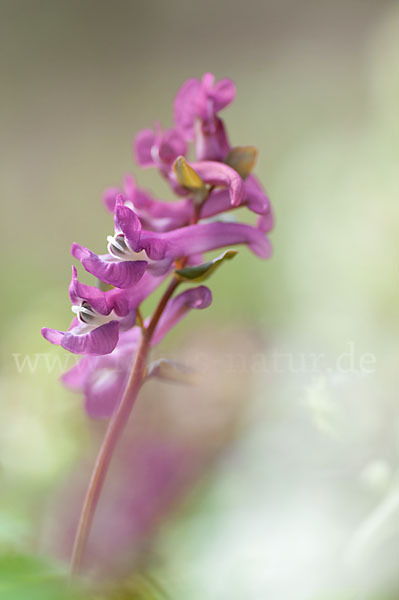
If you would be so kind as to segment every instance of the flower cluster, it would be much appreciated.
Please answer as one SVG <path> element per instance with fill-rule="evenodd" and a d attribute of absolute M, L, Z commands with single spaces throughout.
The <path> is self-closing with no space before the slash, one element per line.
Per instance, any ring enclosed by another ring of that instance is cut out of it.
<path fill-rule="evenodd" d="M 206 277 L 227 258 L 231 258 L 235 253 L 230 251 L 215 259 L 204 263 L 203 253 L 228 246 L 243 244 L 261 258 L 268 258 L 272 251 L 267 235 L 273 223 L 269 199 L 252 171 L 257 157 L 256 148 L 249 146 L 231 147 L 220 113 L 235 97 L 235 85 L 229 78 L 218 81 L 208 72 L 202 79 L 189 79 L 179 90 L 174 102 L 174 127 L 164 131 L 159 125 L 139 132 L 134 143 L 134 154 L 139 167 L 156 168 L 167 181 L 177 198 L 174 202 L 161 201 L 139 187 L 131 174 L 125 177 L 122 188 L 108 188 L 104 194 L 104 206 L 113 214 L 114 230 L 107 238 L 106 253 L 98 255 L 78 243 L 72 244 L 71 253 L 87 271 L 102 283 L 98 287 L 79 283 L 74 266 L 69 291 L 74 318 L 67 332 L 43 328 L 42 333 L 47 340 L 83 357 L 77 365 L 63 376 L 64 383 L 72 389 L 84 392 L 88 414 L 97 418 L 110 416 L 120 402 L 132 357 L 150 321 L 142 318 L 139 305 L 170 275 L 180 282 L 197 283 Z M 211 304 L 211 291 L 201 284 L 169 299 L 151 335 L 150 346 L 154 346 L 190 309 L 203 309 Z M 254 226 L 221 215 L 243 205 L 258 216 Z M 189 144 L 193 142 L 194 160 L 188 158 Z"/>

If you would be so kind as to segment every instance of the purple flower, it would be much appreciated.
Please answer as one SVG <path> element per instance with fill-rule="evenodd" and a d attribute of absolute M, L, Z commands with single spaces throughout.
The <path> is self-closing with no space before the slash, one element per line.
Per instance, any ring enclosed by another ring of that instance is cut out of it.
<path fill-rule="evenodd" d="M 149 129 L 145 129 L 138 133 L 134 142 L 134 152 L 137 163 L 142 167 L 157 167 L 163 174 L 167 176 L 174 161 L 180 155 L 185 155 L 187 151 L 187 146 L 185 141 L 177 129 L 171 129 L 163 131 L 158 124 L 153 130 Z"/>
<path fill-rule="evenodd" d="M 218 112 L 227 106 L 234 100 L 236 91 L 234 82 L 227 78 L 221 80 L 216 83 L 214 75 L 210 73 L 205 73 L 201 80 L 194 78 L 187 80 L 180 89 L 177 94 L 174 103 L 174 119 L 177 127 L 187 140 L 192 140 L 194 136 L 194 125 L 196 119 L 201 119 L 210 129 L 214 124 L 214 120 Z"/>
<path fill-rule="evenodd" d="M 103 255 L 97 255 L 81 245 L 74 243 L 71 248 L 72 255 L 80 261 L 86 270 L 107 284 L 124 289 L 131 287 L 139 281 L 147 268 L 155 274 L 160 275 L 166 273 L 170 265 L 170 261 L 159 262 L 152 264 L 147 255 L 140 246 L 141 223 L 134 211 L 124 204 L 124 198 L 118 195 L 114 216 L 115 234 L 107 237 L 108 243 L 108 253 Z"/>
<path fill-rule="evenodd" d="M 137 184 L 135 179 L 132 175 L 128 174 L 124 177 L 122 188 L 114 187 L 107 188 L 104 192 L 103 197 L 103 201 L 109 212 L 114 213 L 117 197 L 122 194 L 124 198 L 124 203 L 135 211 L 141 218 L 140 211 L 146 213 L 153 203 L 162 204 L 162 202 L 155 200 L 149 192 L 140 188 Z"/>
<path fill-rule="evenodd" d="M 208 128 L 206 124 L 200 120 L 196 121 L 195 130 L 195 152 L 198 160 L 215 160 L 219 161 L 224 160 L 230 149 L 230 143 L 222 119 L 215 117 L 213 128 Z"/>
<path fill-rule="evenodd" d="M 202 285 L 186 290 L 170 300 L 155 330 L 152 342 L 153 345 L 157 345 L 174 326 L 192 309 L 204 309 L 210 306 L 212 299 L 212 294 L 208 287 Z"/>
<path fill-rule="evenodd" d="M 196 155 L 198 160 L 223 160 L 227 154 L 230 147 L 223 122 L 216 114 L 231 103 L 234 99 L 236 91 L 234 83 L 229 79 L 223 79 L 215 83 L 214 74 L 206 73 L 201 80 L 197 79 L 189 79 L 179 90 L 174 102 L 174 118 L 177 128 L 187 141 L 195 140 Z"/>
<path fill-rule="evenodd" d="M 104 355 L 113 351 L 118 341 L 120 332 L 134 325 L 136 319 L 135 308 L 161 283 L 162 279 L 153 277 L 148 274 L 131 290 L 114 289 L 104 292 L 97 288 L 80 283 L 77 279 L 77 270 L 73 267 L 69 293 L 72 304 L 72 310 L 76 315 L 67 331 L 63 332 L 54 329 L 42 328 L 42 336 L 53 344 L 60 345 L 74 354 Z"/>
<path fill-rule="evenodd" d="M 156 199 L 146 191 L 138 187 L 133 176 L 127 174 L 124 179 L 124 183 L 123 188 L 112 187 L 105 190 L 103 198 L 105 205 L 110 212 L 114 213 L 116 204 L 117 197 L 120 197 L 124 205 L 132 209 L 140 219 L 142 226 L 147 229 L 153 231 L 166 231 L 184 226 L 189 223 L 193 215 L 193 204 L 191 198 L 185 198 L 171 202 L 167 202 Z"/>
<path fill-rule="evenodd" d="M 128 375 L 128 369 L 140 341 L 141 331 L 138 326 L 120 333 L 118 345 L 111 353 L 104 356 L 84 356 L 80 362 L 62 376 L 63 383 L 72 390 L 84 392 L 86 412 L 93 418 L 105 418 L 111 416 L 121 399 Z M 204 285 L 184 291 L 170 301 L 155 331 L 151 345 L 156 346 L 172 328 L 192 309 L 203 309 L 208 307 L 213 299 L 210 290 Z"/>
<path fill-rule="evenodd" d="M 171 202 L 166 202 L 155 199 L 147 192 L 139 188 L 131 175 L 126 175 L 123 188 L 108 188 L 104 194 L 104 203 L 110 212 L 114 212 L 117 198 L 119 195 L 122 204 L 132 209 L 139 218 L 144 229 L 151 231 L 164 232 L 183 227 L 187 225 L 192 221 L 194 213 L 194 203 L 189 197 Z M 235 189 L 233 185 L 229 188 L 220 188 L 214 189 L 201 207 L 201 219 L 208 219 L 235 208 L 232 204 L 232 195 L 236 202 L 238 186 L 238 199 L 242 195 L 239 206 L 247 206 L 252 212 L 264 216 L 264 220 L 270 220 L 270 200 L 255 175 L 250 175 L 241 183 L 233 170 L 232 180 L 239 182 Z M 220 163 L 216 163 L 217 167 L 222 167 L 223 173 L 230 173 L 232 169 Z M 210 175 L 199 168 L 209 184 L 210 182 Z M 223 183 L 223 177 L 219 175 L 218 181 Z M 264 229 L 258 225 L 265 232 L 270 231 L 271 227 Z M 224 182 L 228 184 L 228 179 L 225 174 Z"/>
<path fill-rule="evenodd" d="M 141 332 L 138 326 L 120 333 L 118 344 L 111 353 L 101 356 L 88 355 L 81 358 L 79 362 L 62 376 L 63 383 L 70 389 L 77 392 L 83 392 L 85 399 L 85 408 L 90 417 L 98 419 L 109 417 L 119 403 L 126 383 L 127 371 L 139 344 Z"/>
<path fill-rule="evenodd" d="M 165 232 L 143 231 L 140 220 L 134 212 L 124 204 L 123 198 L 118 197 L 115 209 L 115 236 L 108 236 L 108 255 L 97 255 L 76 243 L 72 245 L 71 252 L 82 264 L 86 270 L 104 282 L 123 289 L 131 287 L 139 281 L 147 268 L 154 275 L 162 275 L 168 271 L 173 260 L 186 256 L 198 255 L 208 251 L 232 245 L 245 244 L 256 254 L 263 258 L 268 258 L 271 253 L 270 243 L 260 228 L 244 224 L 219 222 L 192 225 Z M 219 163 L 201 163 L 200 174 L 212 173 L 212 181 L 221 181 L 220 173 L 236 173 L 224 164 L 221 172 L 216 168 L 212 170 L 208 166 Z M 238 198 L 241 190 L 242 180 L 233 174 L 229 197 Z"/>

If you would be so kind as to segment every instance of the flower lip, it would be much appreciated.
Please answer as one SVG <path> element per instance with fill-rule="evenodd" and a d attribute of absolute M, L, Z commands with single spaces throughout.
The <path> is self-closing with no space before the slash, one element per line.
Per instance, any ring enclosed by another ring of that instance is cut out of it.
<path fill-rule="evenodd" d="M 146 269 L 148 262 L 143 254 L 140 258 L 137 253 L 133 253 L 127 258 L 108 253 L 104 255 L 96 255 L 87 248 L 74 243 L 71 248 L 71 254 L 80 261 L 84 268 L 103 282 L 122 289 L 128 288 L 136 285 L 143 275 Z M 108 314 L 101 309 L 97 312 L 104 314 Z M 100 302 L 103 303 L 104 298 L 100 297 Z M 82 288 L 82 284 L 78 287 Z"/>

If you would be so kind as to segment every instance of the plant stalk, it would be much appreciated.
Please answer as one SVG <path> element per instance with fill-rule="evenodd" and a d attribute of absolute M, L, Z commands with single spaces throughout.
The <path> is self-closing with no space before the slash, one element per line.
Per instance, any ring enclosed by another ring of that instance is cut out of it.
<path fill-rule="evenodd" d="M 116 445 L 125 427 L 137 397 L 146 375 L 147 358 L 151 347 L 151 339 L 161 316 L 169 300 L 179 284 L 179 280 L 174 276 L 161 299 L 151 319 L 147 329 L 143 331 L 141 340 L 120 405 L 111 418 L 103 441 L 98 454 L 88 487 L 81 512 L 74 543 L 70 566 L 70 576 L 75 575 L 80 570 L 96 509 L 100 495 Z"/>

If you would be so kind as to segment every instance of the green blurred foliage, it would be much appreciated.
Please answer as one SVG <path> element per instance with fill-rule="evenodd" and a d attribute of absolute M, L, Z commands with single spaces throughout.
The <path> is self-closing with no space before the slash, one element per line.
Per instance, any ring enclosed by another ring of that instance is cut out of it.
<path fill-rule="evenodd" d="M 32 555 L 9 554 L 0 556 L 0 600 L 125 600 L 168 600 L 167 595 L 155 578 L 150 573 L 134 574 L 125 581 L 114 584 L 93 585 L 86 581 L 70 581 L 65 573 L 58 567 Z"/>
<path fill-rule="evenodd" d="M 13 555 L 0 556 L 0 599 L 5 600 L 46 600 L 82 600 L 86 596 L 82 593 L 77 591 L 65 581 L 65 576 L 58 570 L 54 567 L 49 565 L 37 557 L 25 555 Z"/>

